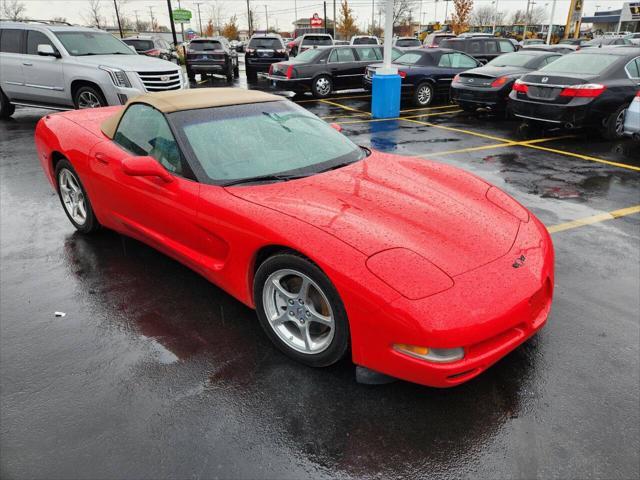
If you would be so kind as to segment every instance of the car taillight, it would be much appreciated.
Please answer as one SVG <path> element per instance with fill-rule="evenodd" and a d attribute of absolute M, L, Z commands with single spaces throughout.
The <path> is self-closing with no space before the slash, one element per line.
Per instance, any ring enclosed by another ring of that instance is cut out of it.
<path fill-rule="evenodd" d="M 516 80 L 511 90 L 522 93 L 527 93 L 529 87 L 520 80 Z"/>
<path fill-rule="evenodd" d="M 403 71 L 398 71 L 398 75 L 402 78 L 406 78 L 407 73 Z"/>
<path fill-rule="evenodd" d="M 246 53 L 254 53 L 255 51 L 255 49 L 251 48 L 246 48 Z"/>
<path fill-rule="evenodd" d="M 500 77 L 496 79 L 492 82 L 490 86 L 493 87 L 499 87 L 504 85 L 509 79 L 508 77 L 504 76 L 505 77 Z"/>
<path fill-rule="evenodd" d="M 456 74 L 453 79 L 452 82 L 453 83 L 460 83 L 460 74 Z"/>
<path fill-rule="evenodd" d="M 293 72 L 293 65 L 289 65 L 286 72 L 286 78 L 288 79 L 292 78 Z"/>
<path fill-rule="evenodd" d="M 606 86 L 599 84 L 583 84 L 565 88 L 561 91 L 560 96 L 565 97 L 581 97 L 592 98 L 596 97 L 600 95 L 606 90 Z"/>
<path fill-rule="evenodd" d="M 278 49 L 277 48 L 276 53 L 280 53 L 281 54 L 286 52 L 286 50 L 284 49 Z"/>

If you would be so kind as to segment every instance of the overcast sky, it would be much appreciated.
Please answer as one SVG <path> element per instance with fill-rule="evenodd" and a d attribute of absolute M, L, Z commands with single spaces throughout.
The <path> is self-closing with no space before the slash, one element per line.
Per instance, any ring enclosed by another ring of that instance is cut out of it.
<path fill-rule="evenodd" d="M 298 17 L 310 17 L 316 12 L 323 16 L 323 2 L 319 0 L 251 0 L 251 5 L 255 7 L 259 15 L 258 22 L 260 28 L 265 28 L 265 4 L 267 8 L 270 26 L 276 26 L 282 31 L 292 30 L 296 4 Z M 45 19 L 61 16 L 73 23 L 85 23 L 83 18 L 88 6 L 88 0 L 21 0 L 27 5 L 27 14 L 30 18 Z M 238 22 L 241 29 L 247 27 L 246 0 L 195 0 L 180 2 L 182 7 L 193 11 L 192 26 L 197 27 L 197 2 L 201 3 L 200 7 L 203 25 L 210 16 L 211 7 L 217 3 L 222 9 L 223 15 L 227 18 L 234 14 L 238 16 Z M 133 20 L 136 10 L 141 20 L 149 20 L 149 7 L 153 8 L 154 16 L 159 19 L 160 24 L 168 25 L 167 0 L 125 0 L 123 12 Z M 442 0 L 415 0 L 416 11 L 413 15 L 417 20 L 421 9 L 425 23 L 435 20 L 443 21 L 446 7 L 450 13 L 453 8 L 453 3 Z M 371 22 L 372 0 L 350 0 L 349 4 L 353 9 L 357 22 L 361 29 L 365 29 Z M 585 0 L 585 15 L 592 15 L 596 10 L 619 9 L 624 1 L 618 0 Z M 499 9 L 507 14 L 515 10 L 526 8 L 526 0 L 498 0 Z M 565 24 L 570 0 L 557 0 L 557 5 L 554 23 Z M 104 16 L 112 23 L 114 13 L 113 0 L 101 0 Z M 550 15 L 553 0 L 536 0 L 536 6 L 546 7 Z M 327 16 L 332 19 L 333 0 L 327 0 Z M 474 6 L 492 5 L 492 0 L 475 0 Z M 378 4 L 381 0 L 375 0 L 375 6 L 376 23 L 378 20 Z M 178 1 L 172 0 L 172 5 L 177 9 Z M 336 0 L 336 7 L 339 11 L 340 0 Z"/>

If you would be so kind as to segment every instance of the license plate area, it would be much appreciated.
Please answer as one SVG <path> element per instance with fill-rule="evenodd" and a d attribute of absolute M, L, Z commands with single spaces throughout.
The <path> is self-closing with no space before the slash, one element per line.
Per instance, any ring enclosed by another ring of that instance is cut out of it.
<path fill-rule="evenodd" d="M 537 100 L 547 101 L 551 101 L 555 100 L 558 96 L 561 90 L 561 88 L 551 87 L 530 86 L 528 92 L 528 97 Z"/>

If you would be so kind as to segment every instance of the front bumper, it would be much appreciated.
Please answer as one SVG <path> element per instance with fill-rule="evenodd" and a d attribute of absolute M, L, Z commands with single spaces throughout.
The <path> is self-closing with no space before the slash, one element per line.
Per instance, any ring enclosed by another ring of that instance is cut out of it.
<path fill-rule="evenodd" d="M 575 98 L 566 104 L 558 104 L 546 103 L 529 100 L 525 100 L 517 98 L 516 93 L 512 91 L 509 96 L 511 108 L 514 115 L 520 118 L 554 124 L 561 126 L 579 127 L 596 124 L 604 118 L 605 114 L 601 111 L 600 115 L 593 107 L 593 99 L 589 98 Z"/>
<path fill-rule="evenodd" d="M 419 384 L 436 387 L 451 387 L 465 382 L 478 375 L 527 340 L 543 327 L 550 312 L 554 281 L 554 253 L 550 237 L 544 226 L 532 216 L 527 223 L 522 223 L 515 242 L 509 253 L 490 263 L 453 278 L 455 285 L 444 292 L 416 301 L 402 297 L 393 301 L 368 327 L 353 333 L 354 345 L 357 338 L 362 347 L 357 349 L 356 363 L 378 372 Z M 433 363 L 411 357 L 394 350 L 392 346 L 397 343 L 438 348 L 464 347 L 464 359 L 450 363 Z M 527 258 L 519 268 L 513 268 L 514 260 L 522 255 Z"/>

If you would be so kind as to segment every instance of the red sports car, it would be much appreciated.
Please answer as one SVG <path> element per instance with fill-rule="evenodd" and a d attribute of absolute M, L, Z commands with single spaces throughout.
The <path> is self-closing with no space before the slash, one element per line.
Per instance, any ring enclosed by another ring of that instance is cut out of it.
<path fill-rule="evenodd" d="M 331 365 L 349 353 L 355 364 L 383 374 L 430 386 L 449 387 L 473 378 L 530 337 L 544 325 L 550 310 L 554 279 L 554 252 L 548 231 L 531 213 L 503 192 L 467 172 L 438 163 L 376 152 L 356 145 L 330 125 L 290 101 L 267 93 L 237 89 L 201 89 L 145 95 L 131 100 L 127 105 L 46 115 L 36 128 L 37 151 L 44 171 L 60 197 L 63 208 L 74 227 L 87 235 L 103 226 L 153 246 L 196 271 L 256 311 L 260 322 L 272 342 L 288 356 L 314 367 Z"/>

